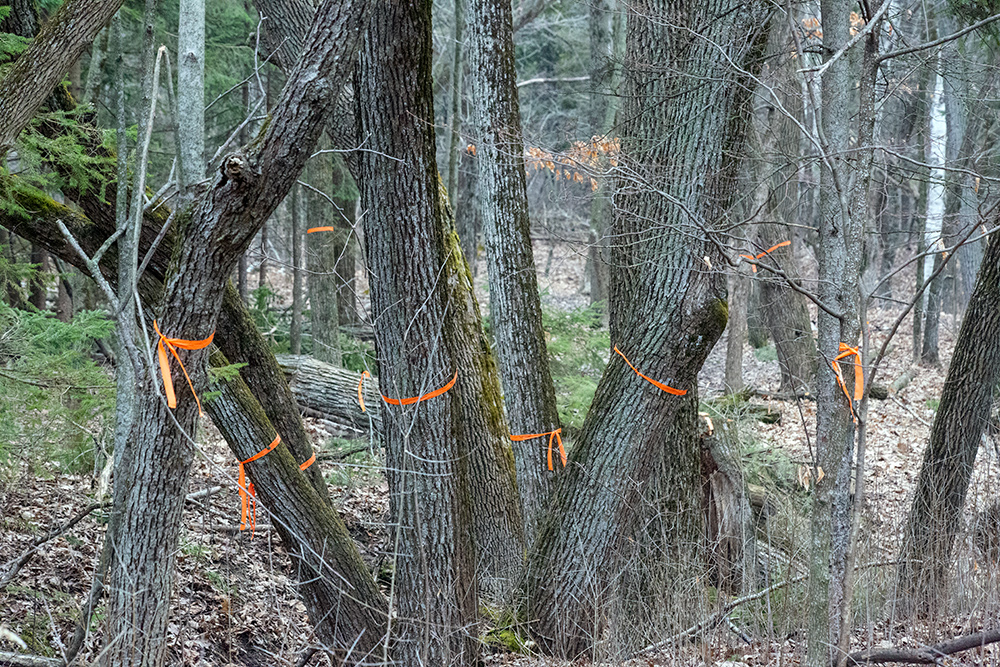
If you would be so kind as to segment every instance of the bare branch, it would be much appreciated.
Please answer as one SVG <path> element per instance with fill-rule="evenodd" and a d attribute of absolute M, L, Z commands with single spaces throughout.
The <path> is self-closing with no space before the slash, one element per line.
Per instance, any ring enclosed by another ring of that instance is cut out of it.
<path fill-rule="evenodd" d="M 878 65 L 887 60 L 912 53 L 937 47 L 954 40 L 1000 19 L 1000 14 L 995 14 L 974 24 L 952 34 L 933 41 L 911 47 L 889 52 L 878 57 L 876 64 Z"/>
<path fill-rule="evenodd" d="M 917 649 L 871 649 L 850 654 L 847 658 L 846 665 L 853 665 L 895 663 L 924 664 L 938 664 L 942 657 L 995 643 L 1000 641 L 1000 627 L 994 629 L 966 635 L 948 640 L 931 646 L 927 646 Z"/>

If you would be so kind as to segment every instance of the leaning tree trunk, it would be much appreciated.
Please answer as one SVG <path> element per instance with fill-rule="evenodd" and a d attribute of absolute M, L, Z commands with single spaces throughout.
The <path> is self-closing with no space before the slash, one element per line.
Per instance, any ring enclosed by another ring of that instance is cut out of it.
<path fill-rule="evenodd" d="M 315 576 L 311 570 L 300 570 L 303 600 L 321 642 L 335 652 L 354 644 L 353 621 L 342 626 L 328 611 L 335 608 L 352 619 L 375 613 L 362 644 L 384 635 L 385 601 L 365 588 L 373 580 L 366 569 L 357 569 L 356 548 L 342 521 L 331 508 L 318 464 L 305 470 L 311 481 L 320 480 L 313 494 L 300 485 L 282 485 L 270 490 L 270 479 L 289 477 L 286 467 L 296 467 L 312 455 L 288 385 L 235 288 L 230 284 L 225 291 L 222 312 L 216 330 L 215 341 L 236 355 L 230 359 L 249 362 L 241 371 L 259 401 L 252 400 L 241 379 L 221 381 L 221 396 L 205 404 L 206 411 L 225 436 L 237 460 L 245 460 L 248 443 L 246 432 L 273 433 L 278 423 L 277 433 L 283 433 L 281 451 L 287 443 L 293 457 L 268 455 L 247 466 L 249 477 L 261 491 L 262 505 L 270 511 L 290 554 L 326 554 L 326 563 L 340 574 L 333 576 Z M 111 233 L 102 217 L 94 220 L 81 217 L 75 210 L 46 199 L 41 208 L 45 214 L 34 217 L 29 227 L 18 227 L 28 236 L 70 262 L 82 263 L 78 256 L 55 229 L 55 220 L 63 220 L 87 254 L 92 254 Z M 170 255 L 160 249 L 140 281 L 139 290 L 145 304 L 157 301 L 163 288 L 158 278 L 164 273 Z M 143 255 L 163 222 L 147 219 L 143 232 Z M 114 284 L 116 256 L 112 247 L 102 264 L 108 281 Z M 213 366 L 229 363 L 222 355 L 212 355 Z M 16 224 L 12 218 L 0 216 L 0 224 L 7 226 Z M 377 395 L 370 386 L 366 390 L 370 406 Z M 357 383 L 354 377 L 344 395 L 351 396 Z M 359 649 L 352 659 L 366 662 Z M 100 201 L 88 207 L 98 211 Z M 317 506 L 313 498 L 318 498 L 323 506 Z M 299 446 L 291 445 L 293 436 Z"/>
<path fill-rule="evenodd" d="M 122 0 L 69 0 L 42 26 L 41 30 L 29 46 L 10 67 L 0 82 L 0 117 L 4 120 L 0 126 L 0 160 L 12 148 L 15 140 L 66 73 L 122 4 Z"/>
<path fill-rule="evenodd" d="M 748 72 L 758 70 L 765 32 L 757 28 L 767 19 L 763 3 L 716 1 L 699 3 L 658 2 L 628 16 L 624 119 L 620 179 L 615 206 L 611 316 L 612 341 L 638 370 L 655 380 L 680 390 L 694 390 L 698 370 L 725 327 L 727 316 L 722 258 L 706 236 L 729 208 L 736 182 L 736 166 L 746 135 Z M 637 375 L 619 354 L 612 354 L 566 471 L 553 495 L 550 508 L 529 558 L 526 594 L 533 632 L 545 651 L 571 657 L 583 655 L 614 624 L 626 628 L 629 618 L 607 618 L 624 565 L 620 549 L 635 529 L 638 503 L 660 460 L 669 462 L 659 473 L 677 481 L 671 502 L 674 513 L 664 534 L 669 553 L 678 553 L 680 544 L 698 544 L 701 538 L 700 452 L 695 438 L 665 439 L 664 434 L 674 428 L 696 429 L 692 416 L 678 423 L 681 400 Z M 685 583 L 696 581 L 692 568 L 685 568 Z M 688 121 L 699 118 L 696 129 Z"/>
<path fill-rule="evenodd" d="M 341 86 L 346 81 L 365 21 L 364 0 L 358 0 L 356 7 L 328 1 L 318 11 L 300 63 L 292 73 L 268 125 L 251 148 L 228 157 L 210 189 L 179 217 L 177 233 L 179 241 L 165 285 L 158 317 L 159 330 L 169 337 L 199 342 L 212 336 L 230 274 L 254 235 L 294 183 L 317 140 Z M 132 441 L 135 450 L 124 458 L 125 468 L 115 472 L 115 509 L 120 525 L 113 544 L 114 554 L 109 586 L 107 663 L 159 666 L 166 662 L 166 633 L 173 566 L 188 471 L 195 451 L 189 434 L 194 434 L 199 407 L 179 383 L 180 400 L 173 412 L 146 380 L 136 398 Z M 202 385 L 207 349 L 194 349 L 184 355 L 195 383 Z M 248 446 L 266 447 L 266 441 Z M 173 363 L 169 372 L 179 371 Z"/>
<path fill-rule="evenodd" d="M 399 4 L 383 0 L 378 2 L 365 39 L 358 74 L 358 121 L 371 149 L 360 156 L 361 194 L 365 210 L 365 247 L 370 274 L 373 318 L 381 378 L 381 391 L 398 402 L 386 405 L 383 415 L 391 505 L 396 525 L 395 576 L 398 616 L 390 631 L 398 638 L 396 660 L 405 665 L 475 665 L 480 651 L 474 639 L 478 604 L 469 470 L 473 445 L 462 437 L 462 401 L 465 393 L 467 370 L 452 348 L 448 295 L 447 286 L 451 244 L 441 219 L 446 206 L 436 167 L 431 76 L 431 2 Z"/>
<path fill-rule="evenodd" d="M 490 312 L 504 392 L 504 403 L 513 436 L 550 433 L 559 428 L 559 420 L 544 333 L 530 231 L 521 128 L 516 82 L 511 3 L 506 0 L 470 0 L 468 10 L 470 37 L 470 71 L 479 171 L 479 203 L 482 214 L 489 280 Z M 548 498 L 551 473 L 546 471 L 547 436 L 514 441 L 517 486 L 521 502 L 525 539 L 530 543 L 536 535 L 538 519 Z"/>
<path fill-rule="evenodd" d="M 971 476 L 984 429 L 989 421 L 994 391 L 1000 381 L 1000 234 L 995 233 L 990 238 L 956 343 L 920 472 L 905 530 L 897 575 L 897 594 L 906 610 L 922 614 L 933 612 L 944 600 L 954 541 L 962 524 L 961 517 Z"/>

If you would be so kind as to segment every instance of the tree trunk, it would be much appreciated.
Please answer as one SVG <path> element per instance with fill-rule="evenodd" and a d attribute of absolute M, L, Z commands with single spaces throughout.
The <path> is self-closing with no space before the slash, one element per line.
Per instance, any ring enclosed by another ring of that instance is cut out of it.
<path fill-rule="evenodd" d="M 288 197 L 290 205 L 293 283 L 292 308 L 290 327 L 290 352 L 294 355 L 301 355 L 302 328 L 303 324 L 304 294 L 303 286 L 304 276 L 303 238 L 305 230 L 302 217 L 301 204 L 301 187 L 297 184 L 292 187 Z"/>
<path fill-rule="evenodd" d="M 327 1 L 319 10 L 306 43 L 305 56 L 293 72 L 265 130 L 250 149 L 227 157 L 210 190 L 183 213 L 176 224 L 178 238 L 183 240 L 173 257 L 158 317 L 159 329 L 169 337 L 195 341 L 208 338 L 214 331 L 228 278 L 253 236 L 294 183 L 313 148 L 341 86 L 347 79 L 365 19 L 364 0 L 358 0 L 356 7 Z M 109 579 L 108 644 L 104 658 L 108 664 L 163 665 L 167 657 L 165 640 L 173 564 L 188 473 L 194 450 L 188 434 L 193 433 L 199 407 L 179 384 L 181 399 L 173 413 L 145 380 L 138 393 L 131 441 L 135 449 L 124 457 L 125 468 L 115 471 L 115 513 L 120 525 L 113 546 L 115 555 Z M 183 353 L 194 382 L 200 386 L 204 380 L 205 348 Z M 264 447 L 260 440 L 246 447 Z"/>
<path fill-rule="evenodd" d="M 855 437 L 854 404 L 846 399 L 829 363 L 842 351 L 842 345 L 861 347 L 859 340 L 864 311 L 860 293 L 864 230 L 869 211 L 874 115 L 874 87 L 879 26 L 858 43 L 857 50 L 831 62 L 832 55 L 851 40 L 849 14 L 854 6 L 847 0 L 823 0 L 821 7 L 827 68 L 821 82 L 823 164 L 820 180 L 819 298 L 836 316 L 821 309 L 818 315 L 818 348 L 825 367 L 817 379 L 816 479 L 821 468 L 825 477 L 814 486 L 812 513 L 809 594 L 809 637 L 807 665 L 828 667 L 839 654 L 843 616 L 849 612 L 851 593 L 850 567 L 853 507 L 850 499 Z M 844 386 L 853 395 L 855 358 L 849 357 L 839 365 L 843 368 Z M 862 494 L 863 479 L 858 478 L 855 493 Z"/>
<path fill-rule="evenodd" d="M 340 252 L 345 248 L 341 240 L 344 235 L 344 217 L 349 214 L 353 220 L 354 202 L 346 203 L 343 198 L 335 199 L 344 185 L 337 180 L 336 166 L 331 155 L 318 155 L 312 159 L 307 169 L 310 185 L 330 195 L 339 208 L 334 207 L 328 199 L 311 190 L 306 193 L 309 228 L 334 227 L 333 231 L 317 231 L 305 235 L 309 253 L 309 288 L 312 340 L 312 355 L 318 360 L 337 366 L 341 365 L 341 351 L 339 337 L 338 297 L 340 290 L 349 289 L 338 278 L 336 269 Z"/>
<path fill-rule="evenodd" d="M 0 160 L 13 147 L 14 141 L 70 68 L 122 4 L 122 0 L 69 0 L 47 21 L 33 41 L 8 70 L 0 82 L 0 117 L 5 121 L 0 127 Z M 33 30 L 24 34 L 35 34 Z"/>
<path fill-rule="evenodd" d="M 507 0 L 470 0 L 468 6 L 470 33 L 470 73 L 479 170 L 479 204 L 483 222 L 488 271 L 491 320 L 504 391 L 504 401 L 512 435 L 548 434 L 560 427 L 543 328 L 531 239 L 519 107 L 517 95 L 511 5 Z M 539 517 L 548 498 L 551 473 L 546 470 L 548 436 L 514 441 L 514 453 L 525 538 L 530 545 L 536 534 Z"/>
<path fill-rule="evenodd" d="M 357 79 L 358 124 L 371 150 L 360 155 L 361 195 L 365 210 L 365 246 L 371 282 L 372 311 L 383 391 L 395 399 L 439 394 L 407 405 L 387 405 L 383 415 L 391 505 L 396 526 L 395 579 L 398 615 L 391 631 L 398 639 L 396 660 L 405 665 L 473 665 L 480 659 L 475 630 L 478 601 L 472 533 L 473 526 L 469 476 L 473 443 L 462 438 L 462 400 L 466 381 L 443 394 L 439 390 L 453 385 L 452 380 L 469 372 L 452 350 L 449 311 L 446 288 L 448 265 L 462 260 L 450 256 L 449 240 L 443 219 L 446 203 L 436 170 L 431 73 L 431 2 L 401 4 L 379 1 L 365 37 Z"/>
<path fill-rule="evenodd" d="M 698 371 L 727 323 L 724 275 L 708 267 L 721 267 L 724 261 L 706 237 L 711 232 L 698 224 L 716 225 L 732 201 L 738 158 L 746 138 L 747 73 L 759 70 L 767 15 L 763 4 L 715 1 L 699 3 L 660 2 L 628 16 L 622 139 L 623 172 L 638 176 L 619 180 L 615 203 L 611 321 L 612 340 L 635 367 L 647 376 L 681 390 L 693 390 Z M 638 376 L 619 354 L 612 354 L 565 473 L 553 494 L 551 509 L 529 556 L 526 598 L 535 636 L 545 651 L 574 658 L 587 652 L 612 627 L 628 628 L 632 619 L 613 617 L 616 580 L 628 565 L 621 560 L 621 548 L 637 528 L 639 499 L 660 461 L 666 462 L 659 473 L 676 484 L 669 500 L 672 511 L 661 534 L 666 554 L 679 554 L 681 546 L 700 542 L 702 497 L 699 448 L 682 446 L 689 439 L 665 439 L 672 428 L 688 432 L 698 427 L 679 399 Z M 701 563 L 679 564 L 676 586 L 693 585 Z M 698 86 L 686 84 L 697 72 Z M 697 130 L 687 121 L 699 117 Z M 653 69 L 645 63 L 664 63 Z"/>
<path fill-rule="evenodd" d="M 747 339 L 747 311 L 750 287 L 750 278 L 745 271 L 738 268 L 729 273 L 729 297 L 728 301 L 729 309 L 726 358 L 725 365 L 725 389 L 727 393 L 738 393 L 744 388 L 742 359 Z"/>
<path fill-rule="evenodd" d="M 190 187 L 205 177 L 204 97 L 205 35 L 205 0 L 179 0 L 177 86 L 179 165 L 178 179 L 182 202 L 191 201 L 194 193 L 188 191 Z"/>
<path fill-rule="evenodd" d="M 989 240 L 978 277 L 958 336 L 918 479 L 910 512 L 907 520 L 897 574 L 897 594 L 905 610 L 928 615 L 945 603 L 949 570 L 952 564 L 952 547 L 962 524 L 961 518 L 971 476 L 985 426 L 989 422 L 994 390 L 1000 382 L 1000 235 L 994 233 Z"/>
<path fill-rule="evenodd" d="M 30 260 L 31 264 L 35 265 L 35 270 L 29 282 L 29 296 L 28 300 L 30 304 L 40 311 L 45 310 L 47 298 L 46 275 L 49 270 L 49 261 L 47 252 L 41 247 L 35 244 L 31 244 Z"/>

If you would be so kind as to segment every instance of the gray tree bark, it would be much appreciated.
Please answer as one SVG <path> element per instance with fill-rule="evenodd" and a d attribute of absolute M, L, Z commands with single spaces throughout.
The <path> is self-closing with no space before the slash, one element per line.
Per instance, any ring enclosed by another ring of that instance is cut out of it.
<path fill-rule="evenodd" d="M 482 217 L 490 288 L 490 312 L 504 392 L 504 401 L 512 435 L 548 434 L 560 427 L 542 321 L 530 231 L 521 127 L 516 82 L 511 4 L 506 0 L 470 0 L 468 10 L 470 41 L 469 61 L 479 173 L 479 204 Z M 514 441 L 514 457 L 526 540 L 530 543 L 536 534 L 539 517 L 548 498 L 551 473 L 546 470 L 548 436 Z"/>
<path fill-rule="evenodd" d="M 697 373 L 726 325 L 724 274 L 707 266 L 721 267 L 724 261 L 707 238 L 731 202 L 736 182 L 736 169 L 747 131 L 747 72 L 758 71 L 766 34 L 767 13 L 763 4 L 715 1 L 699 3 L 659 2 L 629 13 L 625 71 L 621 166 L 623 174 L 616 191 L 610 320 L 612 340 L 641 373 L 674 388 L 694 393 Z M 625 628 L 631 619 L 611 617 L 617 580 L 626 564 L 620 560 L 622 548 L 637 529 L 638 506 L 652 475 L 675 488 L 661 534 L 666 554 L 680 558 L 681 545 L 699 544 L 701 537 L 700 451 L 694 438 L 666 439 L 665 434 L 679 427 L 691 432 L 698 427 L 679 399 L 638 376 L 620 355 L 613 353 L 564 475 L 554 491 L 548 515 L 529 558 L 526 588 L 528 618 L 537 619 L 532 631 L 545 651 L 574 658 L 589 651 L 613 624 Z M 675 584 L 693 585 L 692 568 L 683 566 Z M 696 129 L 688 121 L 699 118 Z"/>
<path fill-rule="evenodd" d="M 191 196 L 187 191 L 191 185 L 202 180 L 205 176 L 204 99 L 205 33 L 205 0 L 180 0 L 179 7 L 178 53 L 177 72 L 178 80 L 177 93 L 178 117 L 179 169 L 178 181 L 181 192 L 181 202 L 191 201 Z"/>
<path fill-rule="evenodd" d="M 348 75 L 365 20 L 364 1 L 360 0 L 354 7 L 328 1 L 320 8 L 306 43 L 306 55 L 292 73 L 268 125 L 251 149 L 227 157 L 209 192 L 183 212 L 175 224 L 181 242 L 166 281 L 158 317 L 160 330 L 173 339 L 204 340 L 214 332 L 226 283 L 242 252 L 296 179 L 317 140 L 342 84 Z M 109 588 L 107 664 L 161 665 L 166 661 L 166 635 L 173 563 L 188 472 L 194 451 L 187 434 L 194 433 L 198 406 L 181 386 L 177 408 L 172 412 L 147 382 L 139 387 L 131 442 L 134 449 L 115 476 L 115 515 L 120 524 L 113 547 Z M 201 385 L 208 351 L 201 349 L 184 354 L 190 374 Z M 264 447 L 260 441 L 247 446 Z"/>
<path fill-rule="evenodd" d="M 474 640 L 478 599 L 476 584 L 469 465 L 473 444 L 462 438 L 462 397 L 468 381 L 456 386 L 454 381 L 468 374 L 450 343 L 447 265 L 460 262 L 442 219 L 447 205 L 436 168 L 431 75 L 431 2 L 401 4 L 378 1 L 364 41 L 357 79 L 357 120 L 371 147 L 359 157 L 362 202 L 365 208 L 365 247 L 371 278 L 372 307 L 383 392 L 396 399 L 413 398 L 410 405 L 387 405 L 383 415 L 392 511 L 397 525 L 395 582 L 398 616 L 390 631 L 398 639 L 396 659 L 407 665 L 473 665 L 479 660 L 479 648 Z M 439 395 L 422 401 L 415 398 L 437 391 Z"/>
<path fill-rule="evenodd" d="M 822 469 L 825 477 L 814 486 L 811 532 L 809 583 L 809 640 L 806 664 L 828 666 L 839 654 L 844 614 L 849 612 L 851 592 L 849 570 L 853 507 L 850 499 L 855 437 L 854 406 L 843 393 L 854 394 L 854 357 L 841 362 L 845 385 L 840 386 L 830 364 L 845 345 L 858 348 L 864 314 L 861 293 L 864 228 L 868 218 L 875 108 L 874 90 L 880 28 L 876 26 L 850 51 L 833 61 L 833 56 L 851 40 L 849 14 L 854 6 L 847 0 L 824 0 L 821 5 L 826 70 L 820 83 L 822 115 L 820 126 L 823 156 L 820 183 L 819 298 L 836 316 L 821 309 L 818 316 L 818 345 L 823 368 L 817 379 L 816 469 Z M 855 493 L 861 494 L 863 480 L 857 479 Z M 877 10 L 881 3 L 873 3 L 871 11 Z"/>
<path fill-rule="evenodd" d="M 984 430 L 990 418 L 994 391 L 1000 382 L 1000 235 L 994 233 L 989 239 L 979 274 L 958 336 L 918 479 L 905 529 L 897 574 L 897 594 L 904 610 L 923 615 L 939 610 L 945 599 L 954 542 L 962 524 L 961 517 L 971 476 Z"/>

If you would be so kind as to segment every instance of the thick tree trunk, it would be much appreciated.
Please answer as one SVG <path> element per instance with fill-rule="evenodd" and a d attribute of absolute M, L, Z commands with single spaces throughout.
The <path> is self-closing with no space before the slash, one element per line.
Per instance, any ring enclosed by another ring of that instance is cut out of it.
<path fill-rule="evenodd" d="M 306 356 L 277 355 L 277 362 L 289 379 L 289 385 L 298 405 L 312 415 L 321 417 L 333 422 L 342 428 L 366 435 L 371 431 L 376 439 L 381 438 L 382 422 L 381 416 L 382 406 L 377 377 L 366 378 L 361 386 L 366 410 L 362 411 L 357 399 L 357 391 L 360 378 L 358 374 Z"/>
<path fill-rule="evenodd" d="M 473 444 L 462 438 L 462 402 L 467 380 L 456 386 L 453 381 L 469 372 L 452 350 L 449 309 L 447 289 L 449 264 L 456 263 L 443 222 L 446 203 L 436 167 L 431 74 L 431 2 L 403 4 L 379 0 L 365 37 L 357 79 L 358 123 L 371 149 L 359 156 L 361 195 L 366 212 L 365 236 L 382 391 L 396 399 L 439 394 L 409 405 L 387 405 L 383 415 L 391 504 L 397 527 L 395 589 L 398 593 L 398 617 L 390 631 L 399 639 L 395 659 L 405 665 L 473 665 L 479 660 L 479 648 L 474 640 L 478 599 L 476 582 L 469 466 Z"/>
<path fill-rule="evenodd" d="M 1000 235 L 994 234 L 989 240 L 978 277 L 958 336 L 918 479 L 904 534 L 904 543 L 899 560 L 897 592 L 904 609 L 923 615 L 940 608 L 945 598 L 954 542 L 962 523 L 961 517 L 971 476 L 985 426 L 989 422 L 994 390 L 1000 382 Z"/>
<path fill-rule="evenodd" d="M 160 330 L 170 337 L 194 341 L 208 338 L 214 331 L 228 278 L 253 236 L 293 184 L 317 140 L 339 90 L 347 78 L 365 20 L 363 0 L 354 7 L 328 1 L 319 10 L 307 41 L 306 55 L 293 72 L 268 125 L 251 149 L 227 157 L 209 192 L 183 212 L 175 226 L 182 242 L 174 254 L 158 317 Z M 189 434 L 194 433 L 198 407 L 178 382 L 180 399 L 173 413 L 148 384 L 139 386 L 131 441 L 135 450 L 123 456 L 125 466 L 115 472 L 115 511 L 119 527 L 113 543 L 114 555 L 109 581 L 108 645 L 103 658 L 108 664 L 163 665 L 166 659 L 166 635 L 173 563 L 188 472 L 194 450 Z M 183 354 L 195 384 L 203 385 L 207 349 L 197 349 Z"/>
<path fill-rule="evenodd" d="M 0 160 L 12 148 L 16 138 L 66 73 L 122 4 L 122 0 L 70 0 L 61 7 L 44 26 L 26 50 L 22 53 L 0 81 L 0 117 L 5 120 L 0 126 Z M 30 25 L 21 27 L 30 30 Z M 24 34 L 35 34 L 33 30 Z"/>
<path fill-rule="evenodd" d="M 490 312 L 504 392 L 504 401 L 512 435 L 548 434 L 560 427 L 543 328 L 530 231 L 521 128 L 516 81 L 511 4 L 506 0 L 470 0 L 468 10 L 470 34 L 470 73 L 479 170 L 479 202 L 483 223 L 489 278 Z M 546 470 L 547 436 L 513 442 L 525 537 L 529 543 L 535 538 L 539 517 L 548 498 L 551 473 Z"/>
<path fill-rule="evenodd" d="M 680 390 L 693 390 L 698 371 L 727 323 L 723 275 L 708 268 L 724 265 L 700 224 L 715 225 L 730 204 L 736 183 L 736 165 L 746 137 L 747 78 L 741 72 L 759 70 L 767 14 L 762 4 L 717 1 L 698 3 L 658 2 L 628 16 L 624 124 L 621 129 L 623 170 L 636 178 L 622 178 L 617 189 L 613 238 L 611 329 L 613 342 L 643 374 Z M 622 547 L 635 530 L 640 499 L 660 461 L 666 462 L 658 473 L 676 482 L 669 501 L 673 510 L 661 535 L 667 554 L 678 554 L 681 545 L 701 540 L 700 454 L 664 437 L 673 428 L 695 429 L 691 415 L 681 410 L 683 401 L 639 377 L 618 353 L 612 355 L 565 473 L 555 490 L 548 515 L 530 555 L 526 597 L 535 635 L 545 651 L 577 658 L 603 637 L 610 626 L 628 627 L 631 619 L 613 617 L 616 583 L 627 564 L 621 561 Z M 674 582 L 679 586 L 694 583 L 693 563 Z M 696 130 L 688 121 L 699 118 Z"/>

